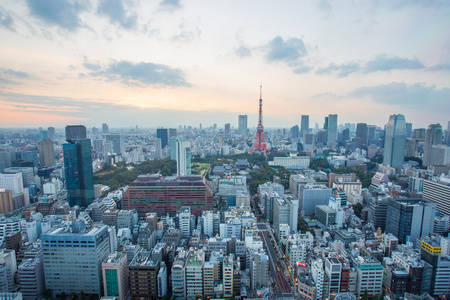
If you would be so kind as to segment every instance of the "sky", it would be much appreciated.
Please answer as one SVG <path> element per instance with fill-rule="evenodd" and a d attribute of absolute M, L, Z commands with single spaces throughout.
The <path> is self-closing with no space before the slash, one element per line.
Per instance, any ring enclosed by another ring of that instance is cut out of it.
<path fill-rule="evenodd" d="M 154 1 L 137 0 L 5 0 L 0 3 L 0 127 L 60 127 L 70 124 L 80 124 L 100 127 L 103 122 L 112 127 L 175 127 L 182 125 L 207 127 L 215 123 L 220 127 L 227 123 L 236 128 L 239 114 L 248 114 L 248 127 L 256 127 L 261 83 L 262 88 L 264 127 L 285 128 L 300 124 L 301 114 L 310 115 L 310 128 L 317 122 L 322 128 L 325 116 L 337 113 L 339 124 L 363 122 L 380 126 L 386 124 L 391 114 L 403 114 L 414 128 L 426 127 L 432 123 L 440 123 L 445 129 L 450 118 L 450 0 L 428 0 L 417 1 L 389 0 L 358 1 L 296 0 L 271 1 L 261 0 L 162 0 Z"/>

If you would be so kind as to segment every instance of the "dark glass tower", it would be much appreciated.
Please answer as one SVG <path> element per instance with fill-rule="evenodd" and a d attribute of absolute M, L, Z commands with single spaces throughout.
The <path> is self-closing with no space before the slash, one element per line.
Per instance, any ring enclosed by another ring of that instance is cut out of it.
<path fill-rule="evenodd" d="M 94 199 L 93 174 L 91 152 L 91 143 L 90 139 L 82 139 L 78 140 L 69 140 L 67 144 L 63 144 L 64 167 L 65 173 L 68 202 L 71 207 L 77 205 L 84 207 L 88 206 Z"/>
<path fill-rule="evenodd" d="M 158 128 L 157 131 L 157 138 L 160 138 L 161 140 L 161 148 L 163 149 L 167 146 L 168 142 L 168 129 L 164 128 Z"/>

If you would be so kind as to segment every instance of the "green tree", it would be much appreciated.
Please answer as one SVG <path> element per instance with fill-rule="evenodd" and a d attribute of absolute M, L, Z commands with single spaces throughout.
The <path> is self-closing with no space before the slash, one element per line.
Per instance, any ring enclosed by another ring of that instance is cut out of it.
<path fill-rule="evenodd" d="M 53 291 L 50 289 L 46 289 L 42 292 L 42 296 L 46 299 L 50 299 L 52 297 Z"/>
<path fill-rule="evenodd" d="M 170 168 L 169 168 L 166 166 L 165 165 L 161 171 L 161 175 L 164 176 L 170 176 L 172 174 Z"/>
<path fill-rule="evenodd" d="M 76 300 L 75 299 L 77 296 L 78 295 L 74 292 L 73 291 L 70 295 L 70 299 L 72 300 Z"/>
<path fill-rule="evenodd" d="M 85 295 L 83 290 L 81 290 L 78 296 L 78 299 L 80 300 L 84 300 L 85 299 Z"/>
<path fill-rule="evenodd" d="M 363 295 L 361 299 L 362 300 L 368 300 L 368 292 L 369 291 L 365 290 Z"/>
<path fill-rule="evenodd" d="M 66 300 L 67 297 L 65 292 L 61 292 L 60 296 L 60 300 Z"/>
<path fill-rule="evenodd" d="M 88 296 L 88 300 L 94 300 L 94 295 L 93 294 L 89 294 Z"/>
<path fill-rule="evenodd" d="M 356 216 L 359 216 L 357 217 L 361 218 L 361 211 L 362 213 L 363 205 L 360 203 L 358 203 L 352 206 L 352 207 Z"/>

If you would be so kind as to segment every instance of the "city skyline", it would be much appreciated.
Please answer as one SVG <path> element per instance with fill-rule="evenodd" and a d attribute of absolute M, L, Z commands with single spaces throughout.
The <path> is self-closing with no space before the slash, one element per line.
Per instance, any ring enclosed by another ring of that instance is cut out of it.
<path fill-rule="evenodd" d="M 337 113 L 339 123 L 365 123 L 383 127 L 391 114 L 401 114 L 416 128 L 426 128 L 433 123 L 447 124 L 450 113 L 449 52 L 450 36 L 449 3 L 444 1 L 406 3 L 395 1 L 370 3 L 288 2 L 282 6 L 268 1 L 252 2 L 203 3 L 198 1 L 165 0 L 153 3 L 133 1 L 105 0 L 83 2 L 73 1 L 63 2 L 48 0 L 36 2 L 28 0 L 0 4 L 0 31 L 3 37 L 0 47 L 2 54 L 0 66 L 0 127 L 10 128 L 48 126 L 62 127 L 68 124 L 83 124 L 89 127 L 107 123 L 114 127 L 172 127 L 184 124 L 192 126 L 229 123 L 236 129 L 239 115 L 248 115 L 248 128 L 256 128 L 258 115 L 258 84 L 263 83 L 264 123 L 265 128 L 290 127 L 300 124 L 301 115 L 310 115 L 310 127 L 323 124 L 325 116 Z"/>

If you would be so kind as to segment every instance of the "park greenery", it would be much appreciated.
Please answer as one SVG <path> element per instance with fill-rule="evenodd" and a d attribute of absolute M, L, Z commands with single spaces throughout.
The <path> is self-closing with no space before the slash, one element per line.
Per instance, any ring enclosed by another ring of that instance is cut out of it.
<path fill-rule="evenodd" d="M 109 186 L 111 191 L 127 185 L 134 181 L 140 174 L 154 174 L 158 173 L 164 176 L 169 176 L 176 173 L 176 161 L 168 159 L 158 160 L 146 161 L 140 164 L 129 164 L 125 162 L 119 162 L 114 165 L 107 163 L 104 164 L 102 172 L 96 173 L 94 175 L 94 184 L 101 184 Z"/>

